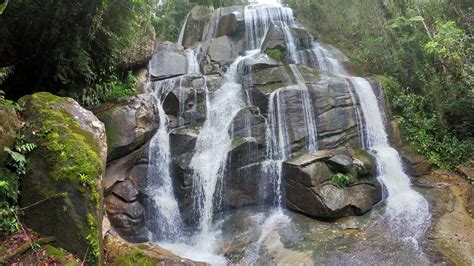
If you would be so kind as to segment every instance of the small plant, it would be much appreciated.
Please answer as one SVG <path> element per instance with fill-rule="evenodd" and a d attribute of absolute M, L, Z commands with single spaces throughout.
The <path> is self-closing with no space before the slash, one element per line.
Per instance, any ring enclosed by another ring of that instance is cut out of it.
<path fill-rule="evenodd" d="M 283 51 L 279 49 L 272 49 L 270 48 L 265 51 L 268 56 L 273 59 L 281 61 L 286 57 L 286 53 Z"/>
<path fill-rule="evenodd" d="M 22 175 L 26 173 L 26 168 L 27 160 L 26 155 L 35 149 L 36 145 L 32 143 L 25 143 L 24 136 L 20 134 L 17 138 L 15 146 L 13 150 L 7 147 L 4 148 L 4 151 L 8 153 L 10 157 L 8 164 L 11 168 L 15 170 L 18 175 Z"/>
<path fill-rule="evenodd" d="M 355 179 L 352 175 L 348 174 L 339 173 L 335 174 L 330 178 L 333 183 L 340 187 L 346 187 L 354 183 Z"/>

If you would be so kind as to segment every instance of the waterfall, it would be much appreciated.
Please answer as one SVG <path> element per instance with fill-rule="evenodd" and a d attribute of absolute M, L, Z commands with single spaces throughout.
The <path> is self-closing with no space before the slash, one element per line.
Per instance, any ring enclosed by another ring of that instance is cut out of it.
<path fill-rule="evenodd" d="M 311 100 L 309 93 L 309 90 L 307 86 L 303 76 L 296 65 L 290 65 L 290 69 L 291 69 L 296 79 L 298 85 L 302 93 L 302 106 L 306 128 L 306 132 L 308 140 L 308 151 L 313 151 L 317 150 L 317 132 L 313 108 Z"/>
<path fill-rule="evenodd" d="M 246 34 L 247 50 L 252 50 L 259 49 L 264 39 L 266 33 L 271 23 L 278 21 L 285 23 L 289 25 L 294 25 L 294 17 L 293 10 L 289 8 L 285 7 L 281 7 L 281 5 L 268 5 L 262 4 L 260 5 L 252 5 L 246 6 L 244 11 Z"/>
<path fill-rule="evenodd" d="M 428 228 L 431 216 L 429 212 L 429 206 L 427 201 L 417 192 L 411 186 L 410 178 L 404 172 L 401 159 L 397 151 L 390 146 L 384 124 L 383 115 L 372 87 L 368 80 L 360 77 L 349 76 L 337 59 L 331 52 L 316 43 L 315 50 L 320 68 L 338 75 L 348 80 L 352 84 L 360 102 L 365 124 L 365 136 L 368 149 L 374 153 L 377 162 L 378 178 L 385 186 L 388 193 L 386 201 L 386 215 L 390 220 L 390 224 L 398 236 L 410 241 L 419 239 Z"/>
<path fill-rule="evenodd" d="M 146 193 L 151 201 L 147 206 L 146 219 L 147 226 L 151 234 L 149 238 L 155 241 L 159 239 L 175 239 L 180 236 L 182 225 L 178 204 L 174 194 L 170 169 L 171 164 L 170 155 L 170 142 L 169 138 L 167 117 L 163 109 L 162 100 L 166 94 L 174 88 L 176 81 L 174 79 L 153 83 L 157 108 L 159 116 L 159 127 L 157 132 L 151 140 L 149 150 L 149 164 L 148 168 Z"/>
<path fill-rule="evenodd" d="M 199 216 L 199 224 L 202 231 L 209 231 L 212 221 L 214 202 L 214 196 L 216 192 L 217 186 L 222 180 L 225 169 L 224 169 L 228 153 L 231 150 L 232 140 L 228 132 L 231 125 L 232 120 L 235 115 L 244 105 L 242 94 L 242 87 L 238 82 L 238 64 L 245 58 L 239 56 L 229 68 L 224 78 L 225 80 L 223 84 L 218 90 L 213 93 L 209 102 L 208 116 L 197 138 L 195 151 L 190 165 L 193 171 L 193 194 L 195 198 L 196 209 Z"/>
<path fill-rule="evenodd" d="M 266 151 L 268 160 L 263 164 L 263 173 L 272 179 L 270 181 L 273 188 L 273 204 L 278 207 L 282 207 L 282 192 L 281 188 L 282 174 L 282 163 L 289 157 L 291 150 L 290 139 L 287 121 L 287 116 L 286 114 L 287 110 L 285 102 L 281 98 L 281 94 L 282 90 L 278 89 L 270 94 L 268 105 L 269 106 L 268 113 L 268 119 L 266 125 Z"/>
<path fill-rule="evenodd" d="M 180 33 L 178 39 L 177 44 L 182 45 L 183 45 L 185 30 L 186 32 L 186 28 L 189 17 L 191 14 L 191 12 L 189 12 L 180 31 Z"/>
<path fill-rule="evenodd" d="M 188 74 L 200 74 L 200 69 L 196 54 L 196 52 L 199 48 L 195 49 L 197 50 L 191 49 L 187 49 L 186 51 L 186 55 L 188 63 Z"/>

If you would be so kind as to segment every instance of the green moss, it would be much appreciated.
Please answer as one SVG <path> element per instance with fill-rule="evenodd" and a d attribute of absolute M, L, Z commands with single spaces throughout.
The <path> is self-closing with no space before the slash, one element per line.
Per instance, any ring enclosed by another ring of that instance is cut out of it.
<path fill-rule="evenodd" d="M 82 129 L 80 125 L 68 111 L 67 106 L 71 104 L 69 99 L 58 97 L 52 94 L 42 92 L 31 95 L 30 110 L 34 110 L 36 118 L 32 125 L 35 129 L 39 129 L 36 133 L 36 142 L 39 152 L 44 151 L 46 164 L 45 165 L 51 168 L 49 172 L 51 176 L 46 182 L 38 185 L 42 191 L 47 191 L 52 194 L 57 193 L 53 188 L 61 184 L 73 184 L 84 196 L 88 201 L 88 207 L 89 211 L 94 213 L 99 210 L 100 180 L 96 178 L 101 174 L 101 160 L 94 136 L 91 132 Z M 95 257 L 99 255 L 99 247 L 98 243 L 99 233 L 98 223 L 94 215 L 90 213 L 87 217 L 89 228 L 87 228 L 87 240 L 90 246 L 89 254 Z"/>
<path fill-rule="evenodd" d="M 142 250 L 146 250 L 150 248 L 148 244 L 142 243 L 140 244 L 138 244 L 137 247 Z"/>
<path fill-rule="evenodd" d="M 111 264 L 113 265 L 128 266 L 139 265 L 143 265 L 148 266 L 155 265 L 159 262 L 157 258 L 154 258 L 147 256 L 143 250 L 134 250 L 127 256 L 118 256 L 114 262 Z"/>
<path fill-rule="evenodd" d="M 66 254 L 65 252 L 57 248 L 50 245 L 46 245 L 44 248 L 45 251 L 47 256 L 54 257 L 61 260 L 61 261 L 65 260 Z"/>
<path fill-rule="evenodd" d="M 268 48 L 265 52 L 269 57 L 274 59 L 277 60 L 282 61 L 286 56 L 286 52 L 279 49 Z"/>

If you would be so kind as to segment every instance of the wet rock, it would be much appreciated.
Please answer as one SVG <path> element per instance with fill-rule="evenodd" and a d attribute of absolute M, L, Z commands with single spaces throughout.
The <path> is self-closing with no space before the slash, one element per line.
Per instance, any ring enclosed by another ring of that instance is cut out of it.
<path fill-rule="evenodd" d="M 271 186 L 265 183 L 265 179 L 266 175 L 262 172 L 262 165 L 257 163 L 248 165 L 235 169 L 230 170 L 228 174 L 225 177 L 223 198 L 224 202 L 224 206 L 228 208 L 239 208 L 245 206 L 261 204 L 267 200 L 271 194 Z"/>
<path fill-rule="evenodd" d="M 125 155 L 129 153 L 145 143 L 153 136 L 159 123 L 158 111 L 155 106 L 154 97 L 150 94 L 142 94 L 122 99 L 114 103 L 103 104 L 99 109 L 94 111 L 96 115 L 105 125 L 107 134 L 108 154 L 108 160 L 110 161 Z"/>
<path fill-rule="evenodd" d="M 312 217 L 323 218 L 337 218 L 349 215 L 360 215 L 367 212 L 377 203 L 382 199 L 382 190 L 381 186 L 375 178 L 374 163 L 374 159 L 369 155 L 358 150 L 323 150 L 299 156 L 284 162 L 283 167 L 283 176 L 286 192 L 286 200 L 288 208 Z M 356 177 L 347 187 L 342 187 L 332 182 L 332 176 L 338 173 L 344 173 Z M 366 174 L 370 171 L 370 175 Z"/>
<path fill-rule="evenodd" d="M 92 241 L 99 249 L 92 252 L 101 253 L 102 247 L 101 229 L 102 215 L 102 208 L 98 208 L 102 203 L 102 180 L 106 165 L 107 149 L 105 127 L 91 112 L 84 109 L 76 102 L 69 98 L 63 98 L 44 92 L 22 97 L 19 101 L 26 124 L 25 133 L 26 142 L 35 143 L 38 147 L 31 152 L 26 174 L 21 177 L 21 193 L 20 206 L 36 205 L 25 210 L 25 221 L 28 226 L 40 234 L 48 236 L 55 236 L 58 245 L 82 257 L 90 251 Z"/>
<path fill-rule="evenodd" d="M 114 187 L 112 191 L 112 193 L 127 202 L 131 202 L 136 200 L 139 193 L 138 189 L 135 186 L 130 180 L 125 180 L 125 181 L 117 183 Z"/>
<path fill-rule="evenodd" d="M 266 120 L 259 112 L 258 108 L 249 107 L 243 109 L 237 113 L 233 120 L 231 128 L 230 133 L 233 139 L 237 139 L 251 137 L 255 140 L 258 144 L 263 145 L 265 144 L 266 124 Z"/>
<path fill-rule="evenodd" d="M 361 147 L 358 124 L 357 122 L 356 109 L 359 106 L 354 104 L 351 99 L 350 84 L 343 79 L 332 77 L 328 77 L 308 86 L 312 100 L 316 118 L 319 144 L 320 148 L 335 148 L 344 144 L 348 144 L 357 147 Z"/>
<path fill-rule="evenodd" d="M 8 154 L 3 150 L 7 147 L 12 148 L 15 143 L 15 138 L 17 133 L 21 126 L 21 123 L 18 115 L 14 108 L 10 106 L 0 104 L 0 121 L 2 121 L 0 124 L 0 166 L 5 164 L 8 157 Z"/>
<path fill-rule="evenodd" d="M 329 166 L 336 172 L 346 173 L 350 173 L 351 170 L 353 166 L 353 162 L 351 157 L 343 154 L 339 154 L 332 156 L 328 161 Z"/>
<path fill-rule="evenodd" d="M 181 128 L 174 130 L 170 133 L 170 139 L 171 147 L 174 148 L 171 150 L 173 158 L 174 157 L 178 156 L 190 151 L 193 151 L 195 147 L 196 141 L 200 128 L 200 126 L 192 125 L 187 127 Z"/>
<path fill-rule="evenodd" d="M 409 174 L 413 176 L 418 177 L 429 174 L 431 171 L 431 165 L 425 157 L 417 154 L 411 148 L 407 146 L 403 146 L 399 151 L 403 161 L 405 162 L 405 165 Z"/>
<path fill-rule="evenodd" d="M 243 8 L 238 8 L 238 10 L 233 11 L 230 13 L 227 12 L 231 10 L 226 10 L 222 9 L 220 18 L 217 27 L 216 34 L 216 38 L 227 35 L 227 36 L 238 37 L 245 32 L 245 25 L 244 16 L 241 10 Z"/>
<path fill-rule="evenodd" d="M 170 51 L 160 50 L 154 54 L 150 62 L 150 75 L 153 80 L 161 80 L 179 76 L 183 75 L 187 73 L 188 63 L 187 58 L 184 52 L 178 51 Z M 171 64 L 168 62 L 174 62 Z"/>
<path fill-rule="evenodd" d="M 260 54 L 253 57 L 250 57 L 244 60 L 242 64 L 244 65 L 246 69 L 245 73 L 251 73 L 260 70 L 277 67 L 282 65 L 282 63 L 276 60 L 269 57 L 268 55 L 264 54 Z"/>
<path fill-rule="evenodd" d="M 109 234 L 105 236 L 105 250 L 110 261 L 111 265 L 176 265 L 199 266 L 204 266 L 209 265 L 206 263 L 193 261 L 179 257 L 169 251 L 162 248 L 155 244 L 151 243 L 132 244 L 125 241 L 119 237 Z"/>
<path fill-rule="evenodd" d="M 220 64 L 221 65 L 227 65 L 233 62 L 238 55 L 241 49 L 239 49 L 238 45 L 231 40 L 228 36 L 223 36 L 212 40 L 208 52 L 208 56 L 209 54 L 211 60 Z"/>
<path fill-rule="evenodd" d="M 143 204 L 145 196 L 142 189 L 147 186 L 148 164 L 148 150 L 149 142 L 136 150 L 123 157 L 110 161 L 107 167 L 104 182 L 105 205 L 107 210 L 107 214 L 112 227 L 120 236 L 129 241 L 134 242 L 141 242 L 147 240 L 147 231 L 145 225 L 143 211 L 144 209 Z"/>
<path fill-rule="evenodd" d="M 266 51 L 268 49 L 279 49 L 285 51 L 286 51 L 286 45 L 285 36 L 282 29 L 278 26 L 274 24 L 271 24 L 268 30 L 264 40 L 261 47 L 262 51 Z"/>

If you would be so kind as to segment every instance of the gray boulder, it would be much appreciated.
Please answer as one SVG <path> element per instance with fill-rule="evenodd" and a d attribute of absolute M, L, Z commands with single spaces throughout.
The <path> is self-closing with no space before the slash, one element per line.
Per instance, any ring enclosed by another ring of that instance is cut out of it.
<path fill-rule="evenodd" d="M 155 105 L 155 98 L 150 94 L 142 94 L 122 99 L 114 103 L 108 103 L 101 106 L 95 111 L 95 115 L 105 124 L 107 134 L 108 154 L 108 161 L 116 159 L 127 154 L 141 146 L 153 136 L 159 123 L 158 111 Z"/>
<path fill-rule="evenodd" d="M 360 215 L 367 212 L 377 203 L 382 199 L 382 190 L 381 186 L 375 178 L 375 162 L 372 156 L 367 153 L 356 149 L 350 150 L 323 150 L 299 156 L 284 162 L 283 167 L 283 178 L 285 186 L 287 207 L 292 210 L 299 212 L 312 217 L 323 218 L 337 218 L 349 215 Z M 338 170 L 346 171 L 347 175 L 354 179 L 346 186 L 342 186 L 333 182 L 332 178 L 335 174 L 342 173 Z"/>
<path fill-rule="evenodd" d="M 188 63 L 187 58 L 184 52 L 180 51 L 172 51 L 160 50 L 154 54 L 150 62 L 150 75 L 153 80 L 161 80 L 179 76 L 187 74 Z"/>

